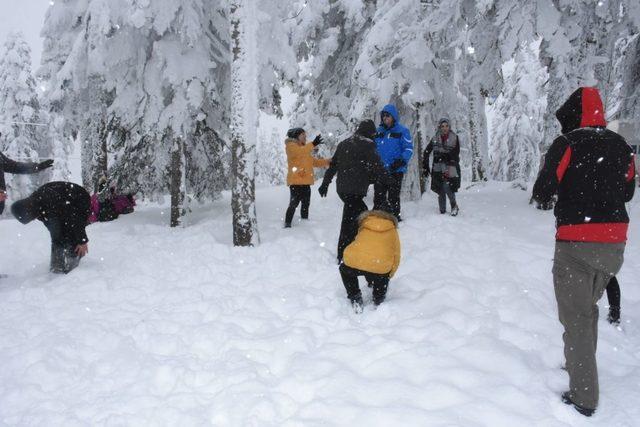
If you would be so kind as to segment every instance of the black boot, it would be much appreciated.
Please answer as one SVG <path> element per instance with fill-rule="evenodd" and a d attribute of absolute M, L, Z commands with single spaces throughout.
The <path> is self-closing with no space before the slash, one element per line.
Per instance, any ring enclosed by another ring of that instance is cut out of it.
<path fill-rule="evenodd" d="M 610 306 L 609 309 L 609 313 L 607 319 L 611 325 L 619 325 L 620 323 L 620 307 L 616 306 Z"/>
<path fill-rule="evenodd" d="M 570 397 L 570 393 L 571 392 L 567 391 L 563 393 L 561 397 L 563 402 L 564 403 L 568 405 L 573 405 L 575 410 L 581 414 L 587 417 L 591 417 L 595 412 L 595 409 L 586 408 L 579 405 L 573 402 Z"/>
<path fill-rule="evenodd" d="M 351 304 L 353 309 L 356 314 L 361 314 L 363 311 L 364 304 L 362 296 L 361 295 L 352 299 L 351 300 Z"/>

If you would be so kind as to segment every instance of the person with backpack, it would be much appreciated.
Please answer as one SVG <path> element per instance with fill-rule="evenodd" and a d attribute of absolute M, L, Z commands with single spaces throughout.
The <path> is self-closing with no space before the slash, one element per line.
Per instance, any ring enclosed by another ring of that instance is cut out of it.
<path fill-rule="evenodd" d="M 401 222 L 401 205 L 400 196 L 404 174 L 407 172 L 409 162 L 413 154 L 413 144 L 410 130 L 400 122 L 397 108 L 391 104 L 387 104 L 380 113 L 381 122 L 377 129 L 375 140 L 377 150 L 385 169 L 388 174 L 388 178 L 375 184 L 374 207 L 388 202 L 393 213 Z"/>
<path fill-rule="evenodd" d="M 358 281 L 358 276 L 364 276 L 368 284 L 372 288 L 373 302 L 376 307 L 385 300 L 389 281 L 395 274 L 399 266 L 401 254 L 401 248 L 397 228 L 398 222 L 396 217 L 388 205 L 383 204 L 379 210 L 366 211 L 358 217 L 359 229 L 354 240 L 345 248 L 343 261 L 340 265 L 339 270 L 349 300 L 356 314 L 362 312 L 364 304 Z"/>
<path fill-rule="evenodd" d="M 563 402 L 574 407 L 582 415 L 591 416 L 597 408 L 599 396 L 596 350 L 598 331 L 598 302 L 611 279 L 617 275 L 623 263 L 629 219 L 625 204 L 633 198 L 635 187 L 635 163 L 632 149 L 620 135 L 607 129 L 603 104 L 597 88 L 584 87 L 576 90 L 558 110 L 556 116 L 562 127 L 562 135 L 555 139 L 545 156 L 544 165 L 533 187 L 533 199 L 542 204 L 548 203 L 557 195 L 554 211 L 556 219 L 556 241 L 553 265 L 553 276 L 559 319 L 564 328 L 563 338 L 567 372 L 570 380 L 569 389 L 560 396 Z"/>
<path fill-rule="evenodd" d="M 301 203 L 301 219 L 308 219 L 311 195 L 311 185 L 315 183 L 314 172 L 314 167 L 328 167 L 330 163 L 331 159 L 316 158 L 312 155 L 318 146 L 324 142 L 319 134 L 311 143 L 307 143 L 307 136 L 304 128 L 293 128 L 288 131 L 285 143 L 288 167 L 287 178 L 287 184 L 290 190 L 290 201 L 285 216 L 285 228 L 290 228 L 297 206 Z"/>
<path fill-rule="evenodd" d="M 442 214 L 446 214 L 446 199 L 449 198 L 452 216 L 457 216 L 459 212 L 459 208 L 456 199 L 455 194 L 459 189 L 461 180 L 460 159 L 460 143 L 457 134 L 451 130 L 449 119 L 443 118 L 438 121 L 438 130 L 427 146 L 423 156 L 423 176 L 427 179 L 431 173 L 431 190 L 437 194 L 440 212 Z M 433 152 L 433 163 L 431 169 L 429 166 L 429 158 Z"/>
<path fill-rule="evenodd" d="M 373 120 L 364 120 L 359 124 L 355 134 L 339 143 L 337 147 L 319 190 L 321 197 L 326 197 L 328 193 L 328 188 L 333 178 L 337 174 L 336 190 L 344 204 L 337 253 L 338 262 L 342 261 L 345 248 L 352 242 L 358 231 L 358 218 L 360 214 L 369 209 L 364 201 L 370 184 L 377 184 L 388 183 L 388 175 L 376 150 L 376 146 L 373 140 L 376 133 L 376 128 Z"/>

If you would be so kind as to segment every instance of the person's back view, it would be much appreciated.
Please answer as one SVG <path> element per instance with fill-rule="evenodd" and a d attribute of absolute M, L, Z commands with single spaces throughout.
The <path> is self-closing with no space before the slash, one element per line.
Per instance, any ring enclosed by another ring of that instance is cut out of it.
<path fill-rule="evenodd" d="M 562 135 L 555 140 L 545 156 L 545 163 L 533 188 L 533 197 L 539 204 L 548 204 L 556 193 L 558 198 L 555 209 L 557 231 L 553 271 L 554 285 L 560 320 L 566 330 L 563 336 L 567 369 L 570 379 L 570 390 L 562 395 L 563 402 L 574 405 L 580 413 L 590 416 L 598 405 L 598 381 L 595 351 L 597 342 L 598 302 L 612 277 L 616 275 L 622 266 L 629 219 L 625 205 L 633 197 L 635 186 L 635 166 L 632 150 L 621 136 L 605 128 L 604 109 L 597 88 L 581 88 L 574 92 L 556 114 L 562 126 Z"/>

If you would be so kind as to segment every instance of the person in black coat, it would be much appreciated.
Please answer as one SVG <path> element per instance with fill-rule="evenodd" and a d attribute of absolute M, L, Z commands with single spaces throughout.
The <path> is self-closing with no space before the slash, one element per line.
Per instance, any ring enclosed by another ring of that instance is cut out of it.
<path fill-rule="evenodd" d="M 68 182 L 51 182 L 40 187 L 30 196 L 14 203 L 11 207 L 12 214 L 25 225 L 35 219 L 42 221 L 50 233 L 52 245 L 50 270 L 54 273 L 68 273 L 79 265 L 80 259 L 88 253 L 88 238 L 85 230 L 91 210 L 89 193 L 82 187 L 76 184 Z"/>
<path fill-rule="evenodd" d="M 365 120 L 360 123 L 354 135 L 339 143 L 319 190 L 321 197 L 326 197 L 331 180 L 337 173 L 337 192 L 344 204 L 342 220 L 337 252 L 338 261 L 342 261 L 344 249 L 353 241 L 358 231 L 358 218 L 361 213 L 369 209 L 363 199 L 367 194 L 369 185 L 376 183 L 388 183 L 389 177 L 377 152 L 376 146 L 373 141 L 376 134 L 376 126 L 372 120 Z"/>
<path fill-rule="evenodd" d="M 9 158 L 0 152 L 0 215 L 4 210 L 6 198 L 7 200 L 6 186 L 4 174 L 6 173 L 17 174 L 32 174 L 40 172 L 52 166 L 53 164 L 53 160 L 46 160 L 39 163 L 27 162 L 18 162 Z"/>
<path fill-rule="evenodd" d="M 459 211 L 455 195 L 460 186 L 460 144 L 458 136 L 450 128 L 450 124 L 448 119 L 444 118 L 439 120 L 438 129 L 436 134 L 430 141 L 425 150 L 423 158 L 423 174 L 426 179 L 431 173 L 431 190 L 438 194 L 440 213 L 442 214 L 446 213 L 446 199 L 448 196 L 451 207 L 451 215 L 456 216 Z M 429 157 L 433 152 L 433 164 L 431 168 L 429 166 Z"/>

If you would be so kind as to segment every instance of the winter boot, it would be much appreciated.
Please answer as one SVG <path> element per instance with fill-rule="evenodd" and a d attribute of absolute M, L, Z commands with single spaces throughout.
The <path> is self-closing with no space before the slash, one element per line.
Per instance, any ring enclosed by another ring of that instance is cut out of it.
<path fill-rule="evenodd" d="M 364 304 L 362 296 L 361 295 L 351 300 L 351 304 L 355 314 L 361 314 L 363 311 Z"/>
<path fill-rule="evenodd" d="M 457 205 L 455 205 L 455 206 L 451 208 L 451 216 L 457 216 L 459 212 L 459 209 Z"/>
<path fill-rule="evenodd" d="M 285 223 L 284 226 L 284 228 L 291 228 L 291 223 Z"/>
<path fill-rule="evenodd" d="M 579 405 L 573 402 L 570 397 L 570 393 L 571 392 L 567 391 L 561 394 L 562 402 L 568 405 L 573 405 L 575 410 L 581 414 L 587 417 L 591 417 L 595 412 L 595 409 L 586 408 Z"/>
<path fill-rule="evenodd" d="M 609 309 L 609 313 L 607 319 L 610 324 L 615 325 L 619 325 L 620 323 L 620 307 L 616 306 L 610 306 Z"/>

